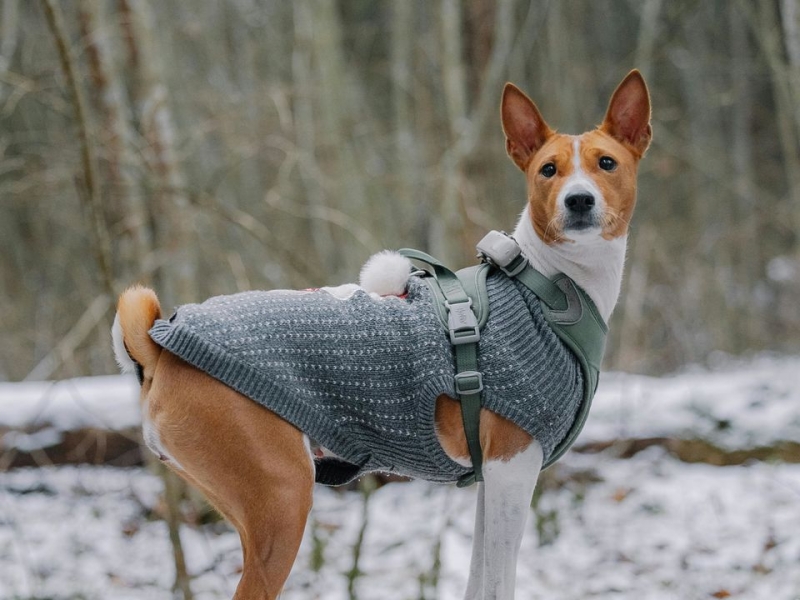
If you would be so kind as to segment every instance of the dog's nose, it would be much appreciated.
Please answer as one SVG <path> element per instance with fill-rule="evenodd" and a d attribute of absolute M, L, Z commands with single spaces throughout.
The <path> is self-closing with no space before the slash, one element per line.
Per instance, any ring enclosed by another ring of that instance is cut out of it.
<path fill-rule="evenodd" d="M 567 209 L 576 213 L 583 213 L 591 211 L 595 204 L 595 199 L 593 195 L 585 193 L 573 194 L 566 197 L 565 202 Z"/>

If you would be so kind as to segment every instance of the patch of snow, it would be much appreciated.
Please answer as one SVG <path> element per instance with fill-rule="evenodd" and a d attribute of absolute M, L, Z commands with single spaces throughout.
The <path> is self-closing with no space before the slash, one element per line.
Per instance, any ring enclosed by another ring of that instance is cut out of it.
<path fill-rule="evenodd" d="M 729 468 L 680 463 L 655 446 L 629 460 L 616 460 L 605 454 L 568 454 L 552 469 L 568 475 L 559 488 L 545 490 L 529 519 L 518 566 L 517 597 L 533 600 L 568 600 L 591 597 L 619 600 L 700 600 L 725 593 L 750 600 L 800 600 L 800 537 L 797 532 L 800 498 L 800 465 L 757 463 Z M 161 480 L 144 470 L 87 467 L 33 468 L 0 473 L 0 598 L 171 599 L 172 559 L 165 525 L 148 517 L 161 492 Z M 605 374 L 580 442 L 651 436 L 698 437 L 734 449 L 800 438 L 800 358 L 763 358 L 748 364 L 657 379 L 623 374 Z M 356 590 L 359 600 L 404 600 L 408 598 L 461 599 L 466 583 L 475 506 L 475 490 L 417 482 L 384 486 L 369 497 Z M 79 427 L 127 428 L 139 424 L 138 386 L 134 377 L 117 376 L 46 383 L 0 384 L 0 427 L 13 430 L 2 439 L 3 447 L 31 448 L 50 445 L 60 432 Z M 303 543 L 283 600 L 350 599 L 347 574 L 353 567 L 354 546 L 363 527 L 364 497 L 319 487 Z M 238 536 L 228 525 L 221 523 L 194 528 L 186 526 L 181 531 L 197 600 L 231 597 L 240 574 L 241 560 Z"/>
<path fill-rule="evenodd" d="M 747 448 L 782 441 L 800 439 L 800 358 L 763 358 L 742 366 L 729 366 L 716 371 L 693 371 L 669 377 L 656 378 L 618 373 L 603 373 L 587 423 L 577 443 L 632 437 L 638 438 L 668 436 L 686 439 L 701 438 L 726 448 Z"/>
<path fill-rule="evenodd" d="M 798 279 L 798 269 L 796 260 L 787 256 L 779 256 L 770 260 L 767 265 L 767 275 L 770 280 L 779 283 L 789 283 Z"/>
<path fill-rule="evenodd" d="M 47 448 L 55 445 L 62 441 L 62 433 L 54 428 L 50 427 L 46 427 L 32 433 L 26 433 L 22 431 L 9 431 L 0 437 L 0 446 L 9 449 L 15 449 L 24 452 L 30 452 L 34 450 Z"/>
<path fill-rule="evenodd" d="M 593 484 L 574 478 L 558 489 L 546 491 L 529 519 L 518 566 L 517 597 L 534 600 L 568 600 L 597 597 L 618 600 L 699 600 L 724 591 L 747 600 L 795 600 L 800 589 L 800 536 L 796 535 L 800 487 L 800 465 L 756 463 L 745 468 L 682 464 L 654 447 L 629 460 L 613 460 L 603 455 L 568 455 L 557 466 L 571 472 L 593 472 Z M 0 598 L 24 597 L 169 600 L 173 575 L 171 552 L 164 523 L 146 519 L 162 488 L 159 479 L 143 470 L 99 467 L 64 467 L 18 470 L 4 474 L 0 482 Z M 455 600 L 464 596 L 475 506 L 475 490 L 414 482 L 385 485 L 370 497 L 355 592 L 360 600 L 402 600 L 421 597 Z M 362 527 L 363 495 L 318 487 L 311 521 L 283 596 L 284 600 L 348 600 L 348 573 L 353 565 L 354 546 Z M 231 597 L 237 583 L 241 564 L 238 536 L 227 524 L 220 523 L 194 528 L 184 527 L 181 534 L 197 600 Z M 537 514 L 549 522 L 552 534 L 540 538 L 537 534 Z M 429 582 L 435 571 L 437 545 L 441 549 L 438 587 Z M 316 570 L 312 569 L 314 549 L 323 560 Z"/>
<path fill-rule="evenodd" d="M 116 430 L 139 426 L 141 420 L 138 403 L 139 387 L 135 377 L 131 376 L 116 375 L 110 376 L 79 378 L 48 382 L 0 383 L 0 427 L 11 429 L 36 430 L 48 424 L 60 432 L 86 427 L 94 427 Z"/>

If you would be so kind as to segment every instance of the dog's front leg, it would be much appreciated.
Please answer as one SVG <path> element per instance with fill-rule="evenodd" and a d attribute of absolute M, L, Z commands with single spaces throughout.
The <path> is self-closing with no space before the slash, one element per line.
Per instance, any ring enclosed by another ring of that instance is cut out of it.
<path fill-rule="evenodd" d="M 478 483 L 475 523 L 469 578 L 465 598 L 468 600 L 481 600 L 483 596 L 485 559 L 484 557 L 485 505 L 485 487 L 483 483 Z"/>
<path fill-rule="evenodd" d="M 473 557 L 467 593 L 467 600 L 513 600 L 518 554 L 536 481 L 542 466 L 543 456 L 541 445 L 534 440 L 527 448 L 507 460 L 490 460 L 483 466 L 484 482 L 479 492 L 475 543 L 483 548 L 473 546 Z"/>

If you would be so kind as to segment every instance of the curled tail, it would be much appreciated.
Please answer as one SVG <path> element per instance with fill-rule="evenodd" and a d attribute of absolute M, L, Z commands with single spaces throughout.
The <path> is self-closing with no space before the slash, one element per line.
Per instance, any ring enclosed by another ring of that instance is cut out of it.
<path fill-rule="evenodd" d="M 112 329 L 112 336 L 115 358 L 123 373 L 136 372 L 141 382 L 152 378 L 156 364 L 162 349 L 151 339 L 148 333 L 155 320 L 161 317 L 161 308 L 156 294 L 151 289 L 140 286 L 134 286 L 123 292 L 118 301 L 117 312 Z"/>

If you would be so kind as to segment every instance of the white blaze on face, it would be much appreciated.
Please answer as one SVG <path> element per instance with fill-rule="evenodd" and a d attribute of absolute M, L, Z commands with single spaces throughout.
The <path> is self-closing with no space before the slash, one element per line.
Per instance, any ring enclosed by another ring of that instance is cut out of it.
<path fill-rule="evenodd" d="M 605 200 L 600 189 L 590 176 L 585 172 L 581 164 L 580 143 L 580 137 L 574 137 L 572 145 L 573 149 L 572 160 L 573 170 L 570 176 L 565 180 L 557 198 L 557 203 L 559 214 L 563 217 L 566 210 L 566 198 L 572 195 L 579 194 L 591 194 L 595 199 L 595 206 L 594 211 L 603 212 L 605 207 Z"/>

